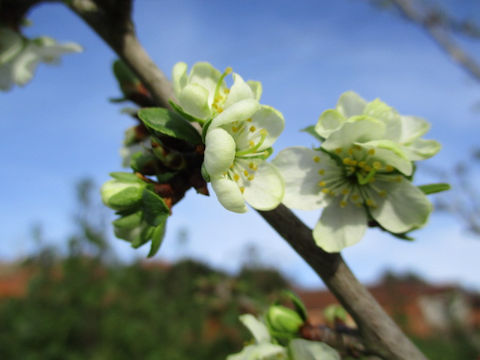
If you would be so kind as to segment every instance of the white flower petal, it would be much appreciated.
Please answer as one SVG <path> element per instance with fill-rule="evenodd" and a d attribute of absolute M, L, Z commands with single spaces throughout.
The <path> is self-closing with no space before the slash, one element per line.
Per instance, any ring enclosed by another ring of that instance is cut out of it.
<path fill-rule="evenodd" d="M 209 92 L 205 88 L 200 85 L 193 83 L 186 85 L 179 94 L 178 99 L 180 104 L 183 108 L 184 111 L 196 117 L 201 119 L 205 119 L 210 116 L 209 99 Z"/>
<path fill-rule="evenodd" d="M 339 129 L 346 120 L 344 116 L 338 111 L 334 109 L 330 109 L 325 111 L 321 114 L 317 123 L 315 126 L 315 130 L 319 135 L 325 139 L 329 137 L 331 133 Z"/>
<path fill-rule="evenodd" d="M 434 140 L 427 140 L 418 138 L 412 143 L 404 146 L 403 149 L 407 157 L 412 161 L 424 160 L 429 158 L 433 156 L 441 150 L 441 144 Z"/>
<path fill-rule="evenodd" d="M 401 123 L 400 118 L 396 110 L 380 100 L 381 99 L 375 99 L 367 104 L 364 110 L 363 114 L 381 121 L 385 124 L 386 128 L 385 134 L 385 138 L 391 140 L 398 141 L 400 137 L 402 124 Z"/>
<path fill-rule="evenodd" d="M 364 109 L 366 105 L 366 101 L 353 91 L 347 91 L 341 95 L 337 103 L 336 108 L 344 117 L 348 119 L 349 117 L 362 114 Z"/>
<path fill-rule="evenodd" d="M 210 127 L 216 127 L 234 122 L 235 121 L 243 121 L 249 118 L 260 108 L 260 104 L 256 100 L 252 99 L 247 99 L 236 103 L 230 106 L 217 116 L 213 120 Z"/>
<path fill-rule="evenodd" d="M 250 87 L 254 95 L 254 98 L 258 101 L 260 100 L 262 93 L 263 90 L 261 82 L 252 80 L 248 80 L 247 83 Z"/>
<path fill-rule="evenodd" d="M 365 209 L 349 203 L 344 208 L 340 207 L 340 199 L 335 197 L 323 211 L 320 218 L 313 231 L 313 236 L 317 245 L 327 252 L 339 252 L 344 248 L 353 245 L 362 239 L 367 227 L 367 217 Z"/>
<path fill-rule="evenodd" d="M 290 341 L 289 347 L 291 354 L 293 360 L 341 360 L 341 358 L 337 351 L 333 348 L 322 342 L 305 340 L 305 339 L 296 338 Z"/>
<path fill-rule="evenodd" d="M 245 183 L 244 197 L 248 204 L 254 208 L 260 210 L 272 210 L 278 206 L 282 200 L 284 193 L 284 185 L 282 177 L 276 168 L 271 164 L 264 161 L 258 165 L 258 169 L 254 173 L 254 179 Z"/>
<path fill-rule="evenodd" d="M 222 74 L 210 64 L 206 62 L 197 62 L 192 68 L 188 79 L 188 83 L 197 84 L 202 86 L 208 91 L 209 95 L 209 104 L 211 104 L 215 95 L 216 86 Z"/>
<path fill-rule="evenodd" d="M 266 137 L 262 145 L 259 149 L 259 151 L 263 150 L 272 146 L 273 144 L 283 131 L 285 125 L 285 121 L 282 114 L 277 110 L 269 106 L 265 105 L 261 105 L 260 109 L 252 116 L 252 125 L 259 129 L 265 129 L 267 133 Z"/>
<path fill-rule="evenodd" d="M 187 64 L 183 62 L 179 62 L 174 65 L 172 72 L 172 80 L 175 96 L 178 98 L 182 89 L 187 85 L 188 78 L 187 77 Z"/>
<path fill-rule="evenodd" d="M 322 145 L 323 148 L 330 151 L 340 148 L 347 148 L 351 146 L 356 142 L 361 143 L 367 142 L 373 140 L 381 139 L 385 131 L 385 124 L 378 120 L 368 117 L 359 117 L 355 122 L 347 122 L 339 129 L 331 134 L 327 140 Z"/>
<path fill-rule="evenodd" d="M 282 150 L 272 162 L 276 167 L 282 176 L 285 184 L 285 193 L 282 202 L 288 207 L 305 210 L 313 210 L 327 205 L 325 196 L 320 190 L 318 183 L 320 179 L 318 172 L 321 168 L 325 171 L 341 171 L 336 164 L 325 153 L 302 147 L 293 147 Z M 320 160 L 317 163 L 314 159 Z"/>
<path fill-rule="evenodd" d="M 375 182 L 376 187 L 386 192 L 386 197 L 382 197 L 372 191 L 371 195 L 377 206 L 370 209 L 371 214 L 377 222 L 386 229 L 394 233 L 403 233 L 425 225 L 432 210 L 432 205 L 422 191 L 405 179 L 399 182 L 393 182 L 379 181 Z"/>
<path fill-rule="evenodd" d="M 32 79 L 35 69 L 38 64 L 41 60 L 36 51 L 34 45 L 28 44 L 24 49 L 12 62 L 12 76 L 15 83 L 19 85 L 24 85 Z"/>
<path fill-rule="evenodd" d="M 239 74 L 234 73 L 233 76 L 234 82 L 231 88 L 227 98 L 224 104 L 224 108 L 227 108 L 237 102 L 247 99 L 255 99 L 255 96 L 250 87 L 243 79 Z"/>
<path fill-rule="evenodd" d="M 411 116 L 400 116 L 401 128 L 400 136 L 398 141 L 403 144 L 411 142 L 425 134 L 429 130 L 431 125 L 425 120 L 419 117 Z"/>
<path fill-rule="evenodd" d="M 372 149 L 375 153 L 368 158 L 378 160 L 384 164 L 382 165 L 389 165 L 406 175 L 409 176 L 412 174 L 413 168 L 411 160 L 407 156 L 403 150 L 403 147 L 392 141 L 388 140 L 375 140 L 370 142 L 362 143 L 357 143 L 355 144 L 367 150 Z"/>
<path fill-rule="evenodd" d="M 243 213 L 247 211 L 247 208 L 242 194 L 237 184 L 232 180 L 222 177 L 219 177 L 211 179 L 211 183 L 214 191 L 220 203 L 228 210 L 238 213 Z"/>
<path fill-rule="evenodd" d="M 231 135 L 228 132 L 221 128 L 214 128 L 208 130 L 205 140 L 204 166 L 210 176 L 214 176 L 222 173 L 228 170 L 229 166 L 232 164 L 235 157 L 235 142 Z"/>
<path fill-rule="evenodd" d="M 239 353 L 228 356 L 226 360 L 288 360 L 287 352 L 285 348 L 279 345 L 268 343 L 262 343 L 260 344 L 248 345 Z"/>
<path fill-rule="evenodd" d="M 239 317 L 240 321 L 242 322 L 244 326 L 248 328 L 248 329 L 255 339 L 257 343 L 270 342 L 271 337 L 267 328 L 264 323 L 260 321 L 254 316 L 250 314 L 244 314 Z"/>

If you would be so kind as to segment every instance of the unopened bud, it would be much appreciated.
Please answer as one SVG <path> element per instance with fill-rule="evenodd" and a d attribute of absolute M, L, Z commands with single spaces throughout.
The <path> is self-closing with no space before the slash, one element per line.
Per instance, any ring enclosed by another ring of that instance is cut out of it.
<path fill-rule="evenodd" d="M 279 305 L 274 305 L 269 308 L 266 317 L 267 321 L 271 330 L 275 332 L 277 336 L 281 336 L 288 337 L 297 334 L 300 328 L 304 322 L 300 315 L 295 311 L 289 308 Z"/>
<path fill-rule="evenodd" d="M 105 182 L 101 188 L 102 201 L 103 201 L 105 205 L 115 210 L 126 210 L 138 204 L 142 198 L 142 193 L 147 184 L 139 182 L 123 182 L 116 179 Z"/>

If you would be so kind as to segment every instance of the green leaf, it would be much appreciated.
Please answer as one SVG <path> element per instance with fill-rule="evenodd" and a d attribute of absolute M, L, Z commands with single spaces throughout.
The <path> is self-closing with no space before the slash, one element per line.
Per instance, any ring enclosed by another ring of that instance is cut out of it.
<path fill-rule="evenodd" d="M 324 140 L 324 138 L 319 135 L 315 130 L 315 126 L 313 125 L 312 125 L 305 128 L 300 130 L 300 131 L 305 132 L 311 135 L 321 142 L 325 141 Z"/>
<path fill-rule="evenodd" d="M 170 211 L 168 207 L 162 198 L 151 190 L 145 189 L 142 196 L 143 204 L 144 215 L 144 219 L 149 225 L 154 226 L 158 226 L 164 222 L 166 217 L 170 216 Z"/>
<path fill-rule="evenodd" d="M 169 103 L 174 110 L 175 111 L 181 116 L 187 120 L 188 120 L 192 122 L 199 122 L 197 123 L 203 124 L 205 120 L 197 118 L 185 112 L 181 106 L 170 100 L 169 99 Z"/>
<path fill-rule="evenodd" d="M 113 71 L 116 78 L 118 82 L 122 92 L 127 98 L 131 92 L 135 91 L 136 88 L 141 85 L 141 82 L 131 69 L 121 60 L 116 60 L 113 64 Z"/>
<path fill-rule="evenodd" d="M 132 156 L 130 162 L 130 166 L 134 171 L 142 173 L 146 173 L 143 170 L 148 166 L 154 163 L 155 159 L 154 155 L 150 154 L 146 154 L 139 151 L 133 155 Z"/>
<path fill-rule="evenodd" d="M 157 226 L 153 232 L 152 237 L 151 245 L 148 257 L 151 257 L 155 255 L 158 251 L 163 240 L 165 233 L 167 216 L 165 216 L 162 223 L 158 225 Z"/>
<path fill-rule="evenodd" d="M 451 188 L 450 184 L 446 183 L 433 183 L 435 184 L 430 184 L 418 186 L 418 187 L 425 195 L 446 191 L 451 189 Z"/>
<path fill-rule="evenodd" d="M 154 132 L 171 137 L 183 140 L 191 144 L 201 144 L 202 140 L 200 135 L 196 129 L 191 124 L 175 113 L 163 108 L 146 108 L 139 110 L 138 115 L 145 125 Z"/>
<path fill-rule="evenodd" d="M 141 231 L 141 232 L 136 238 L 132 240 L 131 245 L 134 248 L 138 248 L 143 245 L 151 239 L 155 228 L 152 226 L 150 226 L 143 224 L 144 225 Z"/>
<path fill-rule="evenodd" d="M 141 182 L 141 181 L 135 174 L 123 172 L 113 172 L 109 174 L 111 177 L 117 180 L 124 182 Z"/>

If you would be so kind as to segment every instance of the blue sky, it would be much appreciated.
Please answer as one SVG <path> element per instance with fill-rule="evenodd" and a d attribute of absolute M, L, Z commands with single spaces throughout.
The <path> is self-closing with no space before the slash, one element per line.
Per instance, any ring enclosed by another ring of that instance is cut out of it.
<path fill-rule="evenodd" d="M 169 77 L 172 66 L 179 60 L 191 65 L 197 61 L 208 61 L 221 70 L 230 65 L 246 79 L 261 80 L 264 88 L 262 102 L 281 110 L 286 120 L 286 128 L 275 147 L 276 151 L 294 145 L 315 145 L 312 138 L 298 130 L 314 123 L 322 111 L 334 106 L 339 95 L 346 90 L 354 90 L 369 100 L 379 97 L 403 113 L 425 117 L 433 124 L 428 136 L 444 144 L 441 153 L 426 163 L 448 169 L 456 162 L 466 158 L 470 150 L 477 145 L 480 132 L 479 115 L 471 110 L 480 99 L 480 86 L 446 56 L 421 29 L 388 12 L 380 11 L 361 0 L 311 1 L 292 2 L 288 1 L 165 1 L 135 1 L 135 18 L 139 38 L 156 63 Z M 40 66 L 33 81 L 23 88 L 0 94 L 0 150 L 4 156 L 0 191 L 2 227 L 0 249 L 0 259 L 10 259 L 27 254 L 33 247 L 28 228 L 34 223 L 43 223 L 47 237 L 61 243 L 71 228 L 70 214 L 74 208 L 73 183 L 84 176 L 92 177 L 100 184 L 107 180 L 109 172 L 121 170 L 118 151 L 125 129 L 133 124 L 133 120 L 119 113 L 121 106 L 110 104 L 106 99 L 120 94 L 110 70 L 115 55 L 88 27 L 61 5 L 44 5 L 34 10 L 29 17 L 34 24 L 25 31 L 30 36 L 49 35 L 60 41 L 76 41 L 85 47 L 84 53 L 65 56 L 60 67 Z M 168 224 L 167 236 L 157 257 L 171 260 L 188 254 L 229 270 L 236 270 L 243 259 L 244 244 L 256 244 L 264 262 L 282 268 L 289 277 L 307 286 L 320 286 L 320 282 L 298 256 L 252 211 L 244 215 L 229 213 L 218 204 L 214 196 L 207 198 L 190 191 L 182 202 L 176 206 Z M 372 229 L 358 245 L 343 252 L 347 261 L 363 281 L 374 281 L 387 267 L 399 271 L 415 270 L 428 279 L 438 282 L 449 281 L 480 289 L 476 260 L 480 251 L 480 240 L 466 233 L 454 218 L 441 214 L 433 214 L 429 226 L 415 233 L 416 243 L 405 243 Z M 122 241 L 111 238 L 117 252 L 124 260 L 144 256 L 148 249 L 134 250 Z M 180 250 L 175 238 L 181 228 L 189 228 L 190 242 Z M 309 225 L 315 224 L 319 212 L 298 212 Z M 479 44 L 463 41 L 472 53 L 480 53 Z M 455 9 L 462 13 L 472 13 L 472 8 L 465 5 Z M 428 180 L 425 176 L 416 180 L 418 184 Z"/>

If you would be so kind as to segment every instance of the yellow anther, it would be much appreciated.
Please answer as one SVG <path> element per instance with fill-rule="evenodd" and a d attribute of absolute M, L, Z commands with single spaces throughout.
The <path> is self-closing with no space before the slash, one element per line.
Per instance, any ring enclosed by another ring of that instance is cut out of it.
<path fill-rule="evenodd" d="M 245 187 L 241 187 L 239 188 L 242 194 L 244 193 L 245 189 Z"/>
<path fill-rule="evenodd" d="M 232 130 L 233 132 L 237 132 L 238 131 L 238 127 L 236 126 L 232 126 Z"/>
<path fill-rule="evenodd" d="M 230 93 L 230 89 L 226 88 L 223 90 L 225 94 L 229 94 Z"/>
<path fill-rule="evenodd" d="M 350 165 L 351 159 L 347 157 L 343 159 L 343 164 L 348 165 Z"/>
<path fill-rule="evenodd" d="M 375 206 L 375 202 L 371 199 L 370 198 L 366 200 L 366 205 L 370 207 L 374 207 Z"/>
<path fill-rule="evenodd" d="M 252 118 L 249 118 L 245 121 L 249 122 L 252 122 Z"/>
<path fill-rule="evenodd" d="M 364 168 L 366 164 L 366 162 L 364 161 L 360 161 L 358 164 L 358 165 L 360 168 Z"/>
<path fill-rule="evenodd" d="M 369 149 L 368 152 L 369 155 L 374 155 L 375 153 L 375 149 L 371 148 L 373 149 Z"/>
<path fill-rule="evenodd" d="M 227 75 L 231 73 L 232 73 L 233 69 L 231 67 L 227 67 L 225 70 L 225 74 L 227 74 Z"/>
<path fill-rule="evenodd" d="M 372 169 L 373 168 L 369 165 L 367 164 L 363 167 L 366 172 L 370 172 Z"/>
<path fill-rule="evenodd" d="M 255 142 L 253 140 L 249 140 L 249 145 L 250 147 L 254 147 L 255 146 Z"/>
<path fill-rule="evenodd" d="M 223 112 L 223 108 L 219 107 L 218 107 L 217 111 L 218 113 L 222 113 Z"/>
<path fill-rule="evenodd" d="M 342 190 L 342 194 L 344 195 L 348 195 L 350 193 L 350 189 L 346 188 Z"/>
<path fill-rule="evenodd" d="M 237 174 L 233 174 L 235 175 L 233 177 L 234 181 L 238 181 L 240 178 L 241 177 Z"/>
<path fill-rule="evenodd" d="M 348 149 L 348 154 L 353 155 L 354 148 L 353 150 L 353 148 L 349 148 L 351 149 Z"/>
<path fill-rule="evenodd" d="M 234 168 L 234 164 L 233 163 L 228 167 L 231 169 L 233 169 Z"/>
<path fill-rule="evenodd" d="M 219 108 L 217 104 L 215 103 L 214 104 L 213 102 L 212 107 L 216 110 Z"/>
<path fill-rule="evenodd" d="M 378 192 L 379 196 L 384 197 L 385 197 L 387 196 L 387 192 L 384 190 L 382 190 Z"/>
<path fill-rule="evenodd" d="M 254 132 L 256 129 L 256 127 L 255 126 L 251 126 L 249 129 L 250 132 Z"/>
<path fill-rule="evenodd" d="M 355 166 L 357 165 L 358 161 L 356 160 L 351 160 L 350 163 L 350 165 Z"/>
<path fill-rule="evenodd" d="M 401 177 L 403 176 L 397 176 L 395 180 L 397 182 L 401 182 L 403 178 Z"/>
<path fill-rule="evenodd" d="M 343 208 L 347 206 L 347 202 L 343 200 L 340 202 L 340 207 Z"/>
<path fill-rule="evenodd" d="M 318 163 L 319 161 L 320 163 L 320 159 L 321 160 L 319 156 L 314 156 L 313 158 L 314 162 Z"/>
<path fill-rule="evenodd" d="M 388 165 L 386 165 L 385 170 L 387 172 L 392 172 L 394 169 L 392 166 Z"/>
<path fill-rule="evenodd" d="M 358 194 L 354 194 L 351 196 L 352 200 L 356 201 L 359 200 L 359 195 Z"/>
<path fill-rule="evenodd" d="M 382 168 L 382 164 L 378 161 L 375 161 L 373 164 L 373 169 L 374 167 L 377 171 L 378 170 Z"/>
<path fill-rule="evenodd" d="M 353 145 L 353 149 L 356 150 L 361 150 L 362 148 L 358 145 Z"/>
<path fill-rule="evenodd" d="M 261 128 L 260 133 L 262 136 L 267 136 L 268 135 L 268 131 L 266 129 L 262 129 Z"/>
<path fill-rule="evenodd" d="M 247 179 L 250 181 L 252 181 L 254 179 L 254 175 L 252 173 L 250 176 L 249 175 Z"/>
<path fill-rule="evenodd" d="M 319 171 L 318 169 L 318 174 L 320 175 L 324 175 L 325 174 L 325 170 L 324 169 L 320 169 Z"/>
<path fill-rule="evenodd" d="M 322 181 L 318 182 L 318 185 L 322 187 L 323 187 L 327 184 L 326 183 L 325 181 Z"/>
<path fill-rule="evenodd" d="M 338 148 L 334 150 L 336 151 L 335 152 L 338 154 L 339 154 L 343 151 L 342 148 Z"/>
<path fill-rule="evenodd" d="M 248 176 L 249 174 L 250 173 L 246 170 L 243 171 L 245 172 L 243 172 L 245 176 Z"/>
<path fill-rule="evenodd" d="M 216 97 L 215 95 L 214 102 L 216 103 L 220 102 L 223 98 L 221 96 L 217 95 Z"/>
<path fill-rule="evenodd" d="M 255 170 L 256 170 L 257 167 L 256 166 L 252 161 L 251 163 L 248 164 L 250 165 L 248 165 L 250 169 Z"/>
<path fill-rule="evenodd" d="M 322 191 L 324 194 L 329 194 L 330 192 L 331 191 L 327 188 L 323 188 Z"/>

